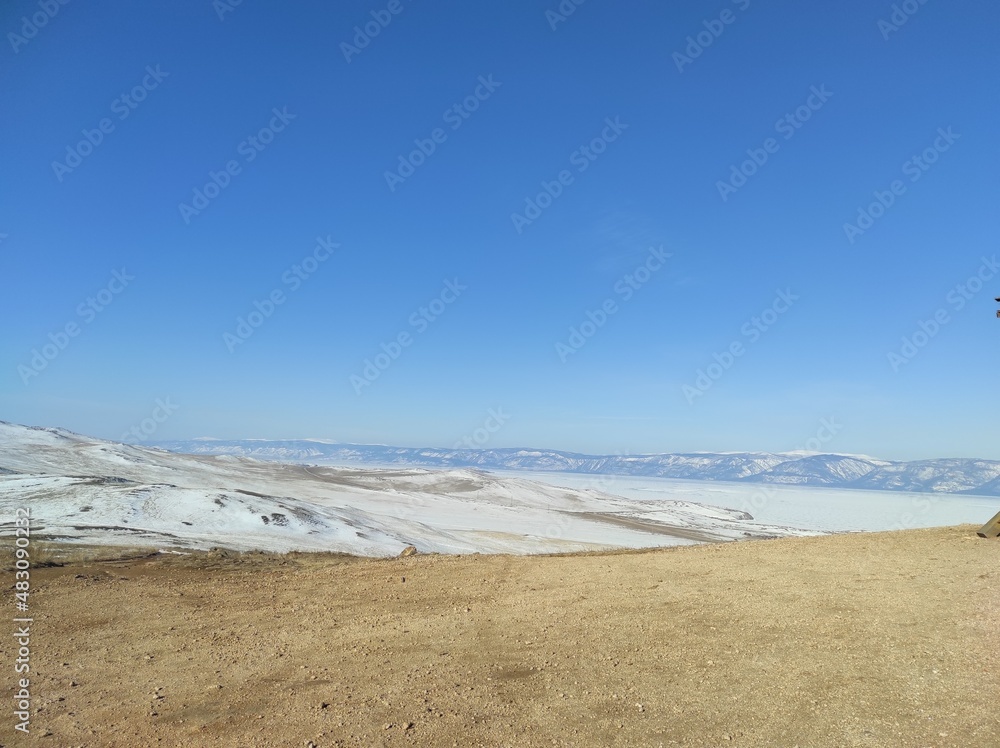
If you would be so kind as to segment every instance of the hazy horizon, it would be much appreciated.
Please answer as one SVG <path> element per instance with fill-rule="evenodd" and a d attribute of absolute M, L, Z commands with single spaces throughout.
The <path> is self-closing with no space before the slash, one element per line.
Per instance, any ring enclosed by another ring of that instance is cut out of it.
<path fill-rule="evenodd" d="M 222 437 L 206 435 L 159 438 L 154 435 L 148 438 L 144 435 L 124 434 L 117 438 L 82 432 L 56 424 L 13 424 L 35 428 L 51 428 L 65 430 L 85 437 L 137 446 L 158 447 L 163 444 L 173 444 L 189 442 L 312 442 L 329 445 L 381 447 L 417 450 L 426 449 L 446 451 L 473 450 L 520 450 L 563 453 L 589 457 L 638 457 L 671 454 L 739 455 L 748 454 L 800 455 L 804 456 L 825 455 L 891 462 L 918 462 L 928 460 L 993 460 L 979 455 L 940 454 L 901 459 L 888 458 L 881 455 L 840 451 L 835 449 L 811 449 L 807 447 L 823 445 L 807 444 L 800 448 L 781 450 L 738 449 L 734 450 L 700 450 L 686 449 L 651 452 L 586 452 L 545 445 L 529 444 L 514 444 L 501 446 L 484 441 L 478 444 L 473 435 L 463 444 L 396 443 L 381 441 L 360 442 L 313 436 L 294 436 L 275 438 L 262 436 Z"/>

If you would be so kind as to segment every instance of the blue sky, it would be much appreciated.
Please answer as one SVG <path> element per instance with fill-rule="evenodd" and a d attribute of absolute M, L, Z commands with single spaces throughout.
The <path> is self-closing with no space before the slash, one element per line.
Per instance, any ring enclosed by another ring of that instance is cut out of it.
<path fill-rule="evenodd" d="M 0 157 L 3 168 L 0 241 L 0 419 L 117 438 L 155 415 L 161 421 L 142 438 L 320 438 L 448 447 L 484 426 L 497 409 L 505 415 L 484 446 L 532 446 L 600 453 L 819 448 L 899 459 L 957 455 L 1000 458 L 993 430 L 1000 333 L 993 297 L 1000 294 L 996 211 L 998 64 L 994 41 L 1000 8 L 986 0 L 904 2 L 893 20 L 893 3 L 724 0 L 678 4 L 648 1 L 560 3 L 360 2 L 68 2 L 8 2 L 0 13 Z"/>

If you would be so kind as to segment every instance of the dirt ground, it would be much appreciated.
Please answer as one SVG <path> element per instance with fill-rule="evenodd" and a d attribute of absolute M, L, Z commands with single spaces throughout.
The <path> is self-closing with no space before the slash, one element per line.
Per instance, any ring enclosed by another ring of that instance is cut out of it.
<path fill-rule="evenodd" d="M 977 539 L 973 527 L 719 544 L 643 552 L 537 557 L 479 556 L 365 560 L 316 555 L 206 554 L 70 564 L 32 571 L 32 714 L 30 738 L 14 732 L 9 699 L 0 713 L 0 742 L 5 746 L 402 746 L 800 746 L 887 746 L 997 748 L 1000 739 L 1000 541 Z M 13 695 L 13 637 L 0 636 L 5 695 Z"/>

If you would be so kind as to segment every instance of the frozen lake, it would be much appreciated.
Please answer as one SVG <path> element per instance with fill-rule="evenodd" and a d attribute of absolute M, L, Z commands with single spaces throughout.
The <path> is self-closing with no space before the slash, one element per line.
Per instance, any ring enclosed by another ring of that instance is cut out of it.
<path fill-rule="evenodd" d="M 747 511 L 759 522 L 823 531 L 878 531 L 954 525 L 967 523 L 982 525 L 1000 510 L 1000 498 L 958 494 L 856 490 L 805 486 L 699 481 L 613 475 L 593 475 L 552 472 L 493 471 L 501 475 L 516 476 L 568 488 L 591 489 L 642 501 L 680 500 Z"/>

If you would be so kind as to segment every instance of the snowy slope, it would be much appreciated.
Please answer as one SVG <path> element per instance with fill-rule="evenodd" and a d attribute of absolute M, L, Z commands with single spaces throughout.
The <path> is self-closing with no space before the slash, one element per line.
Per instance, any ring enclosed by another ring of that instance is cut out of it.
<path fill-rule="evenodd" d="M 859 485 L 860 481 L 877 469 L 870 461 L 850 456 L 838 455 L 807 455 L 795 459 L 783 461 L 766 471 L 749 477 L 750 481 L 759 482 L 807 485 L 823 485 L 828 486 Z"/>
<path fill-rule="evenodd" d="M 46 538 L 116 544 L 279 550 L 326 550 L 368 555 L 393 555 L 412 543 L 422 552 L 500 552 L 525 553 L 688 544 L 692 542 L 812 534 L 805 531 L 759 523 L 742 511 L 667 500 L 650 503 L 583 489 L 568 489 L 513 477 L 499 477 L 468 469 L 431 470 L 416 468 L 383 470 L 291 464 L 233 456 L 187 455 L 96 440 L 58 429 L 29 428 L 0 422 L 0 514 L 9 519 L 19 507 L 30 507 L 36 532 Z M 8 520 L 0 532 L 10 534 L 13 527 Z"/>

